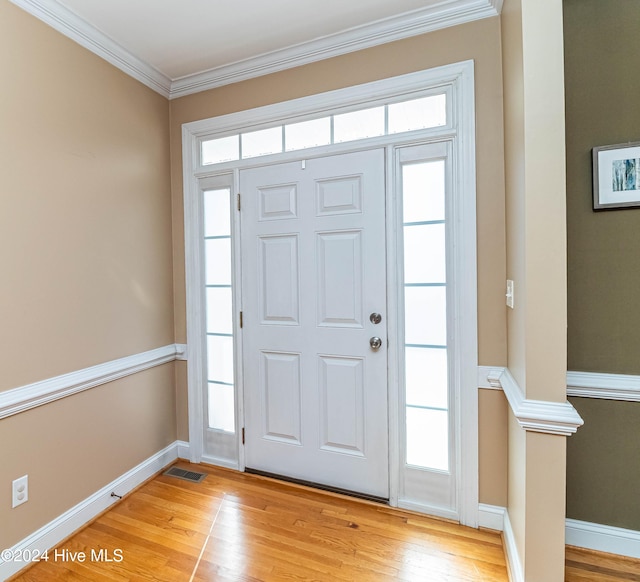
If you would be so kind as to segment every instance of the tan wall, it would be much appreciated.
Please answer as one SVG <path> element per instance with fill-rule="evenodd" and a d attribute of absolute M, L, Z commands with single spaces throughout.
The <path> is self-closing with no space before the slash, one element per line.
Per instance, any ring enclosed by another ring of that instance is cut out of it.
<path fill-rule="evenodd" d="M 0 161 L 0 269 L 0 313 L 3 341 L 0 351 L 0 391 L 129 355 L 173 343 L 173 317 L 169 159 L 168 101 L 5 0 L 0 0 Z M 174 365 L 168 365 L 0 421 L 0 547 L 10 546 L 175 439 Z M 10 481 L 26 473 L 30 475 L 30 501 L 11 511 Z"/>
<path fill-rule="evenodd" d="M 640 11 L 637 3 L 629 0 L 564 0 L 564 12 L 567 119 L 566 129 L 568 261 L 568 365 L 571 370 L 640 375 L 640 312 L 637 308 L 637 290 L 640 286 L 640 270 L 637 265 L 640 242 L 640 209 L 618 210 L 594 213 L 592 209 L 591 149 L 596 146 L 640 140 L 640 112 L 637 96 L 640 92 L 640 76 L 628 73 L 640 68 Z M 640 506 L 637 502 L 636 485 L 640 478 L 640 443 L 637 437 L 640 420 L 640 404 L 576 398 L 571 400 L 585 420 L 585 426 L 568 442 L 567 499 L 567 516 L 575 519 L 640 530 Z"/>
<path fill-rule="evenodd" d="M 478 240 L 479 357 L 481 365 L 506 365 L 506 328 L 504 304 L 505 256 L 501 57 L 498 18 L 492 18 L 388 44 L 282 72 L 174 100 L 171 104 L 171 136 L 172 170 L 176 336 L 180 342 L 186 338 L 185 313 L 181 127 L 184 123 L 247 109 L 474 58 L 476 82 L 477 160 Z M 488 398 L 483 409 L 489 418 L 500 418 L 502 405 L 497 398 Z M 186 401 L 186 380 L 183 376 L 178 387 L 179 402 Z M 490 465 L 494 462 L 492 450 L 481 450 L 481 458 Z M 180 423 L 179 434 L 185 435 L 188 429 Z M 492 499 L 500 499 L 502 494 L 486 493 Z M 481 441 L 492 442 L 490 434 Z M 502 475 L 507 471 L 503 464 Z"/>
<path fill-rule="evenodd" d="M 172 315 L 171 225 L 169 192 L 168 101 L 8 2 L 0 0 L 0 69 L 3 79 L 0 113 L 0 145 L 1 173 L 0 252 L 3 283 L 0 292 L 0 317 L 7 346 L 1 350 L 0 391 L 173 342 Z"/>
<path fill-rule="evenodd" d="M 502 22 L 504 89 L 505 161 L 507 220 L 507 273 L 515 284 L 515 307 L 508 315 L 509 368 L 528 399 L 566 402 L 566 272 L 563 43 L 561 0 L 506 0 L 503 7 Z M 564 558 L 566 443 L 565 437 L 523 431 L 511 414 L 509 428 L 508 510 L 526 580 L 532 582 L 556 582 L 564 579 Z"/>
<path fill-rule="evenodd" d="M 482 503 L 503 507 L 507 505 L 508 494 L 507 487 L 508 445 L 507 431 L 509 407 L 502 391 L 481 389 L 479 393 L 479 449 L 480 453 L 479 472 L 479 498 Z"/>

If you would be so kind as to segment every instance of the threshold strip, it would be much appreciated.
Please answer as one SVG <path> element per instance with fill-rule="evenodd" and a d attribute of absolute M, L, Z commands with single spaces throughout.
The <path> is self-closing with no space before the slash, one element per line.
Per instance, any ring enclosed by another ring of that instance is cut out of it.
<path fill-rule="evenodd" d="M 300 485 L 314 489 L 347 496 L 386 505 L 389 505 L 389 499 L 384 497 L 377 496 L 351 490 L 344 489 L 320 483 L 295 478 L 251 468 L 245 466 L 245 473 L 261 476 L 280 481 Z"/>

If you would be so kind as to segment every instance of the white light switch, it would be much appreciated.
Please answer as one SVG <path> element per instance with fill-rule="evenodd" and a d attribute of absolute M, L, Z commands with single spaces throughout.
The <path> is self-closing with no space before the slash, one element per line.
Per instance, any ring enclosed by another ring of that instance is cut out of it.
<path fill-rule="evenodd" d="M 513 280 L 507 280 L 506 301 L 507 306 L 513 309 L 514 307 L 514 284 Z"/>

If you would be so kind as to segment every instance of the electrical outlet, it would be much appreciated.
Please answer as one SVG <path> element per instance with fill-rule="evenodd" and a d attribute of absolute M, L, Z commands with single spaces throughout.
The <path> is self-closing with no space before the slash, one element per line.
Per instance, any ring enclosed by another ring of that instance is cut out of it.
<path fill-rule="evenodd" d="M 12 507 L 14 508 L 28 501 L 28 474 L 13 481 L 12 486 Z"/>
<path fill-rule="evenodd" d="M 506 301 L 507 306 L 513 309 L 514 307 L 514 284 L 513 280 L 507 280 Z"/>

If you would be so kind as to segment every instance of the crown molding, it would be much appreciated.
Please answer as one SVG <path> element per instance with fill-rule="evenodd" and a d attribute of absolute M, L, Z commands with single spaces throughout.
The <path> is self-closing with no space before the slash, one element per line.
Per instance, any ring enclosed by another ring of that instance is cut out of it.
<path fill-rule="evenodd" d="M 567 436 L 574 434 L 584 421 L 575 409 L 568 401 L 558 402 L 526 399 L 521 388 L 507 368 L 501 367 L 482 367 L 479 371 L 479 376 L 482 381 L 493 388 L 500 386 L 503 390 L 515 417 L 522 428 L 528 431 Z"/>
<path fill-rule="evenodd" d="M 170 98 L 171 79 L 147 63 L 132 54 L 99 30 L 70 10 L 54 0 L 9 0 L 14 4 L 32 15 L 124 72 L 165 97 Z"/>
<path fill-rule="evenodd" d="M 11 2 L 160 94 L 170 99 L 184 96 L 360 50 L 401 39 L 497 15 L 501 12 L 502 0 L 444 0 L 434 5 L 327 36 L 191 75 L 172 79 L 124 48 L 88 22 L 55 0 L 10 0 Z"/>
<path fill-rule="evenodd" d="M 386 43 L 485 18 L 500 15 L 503 0 L 445 0 L 437 4 L 317 39 L 259 55 L 255 57 L 176 79 L 171 84 L 170 98 L 172 99 L 292 68 Z"/>

